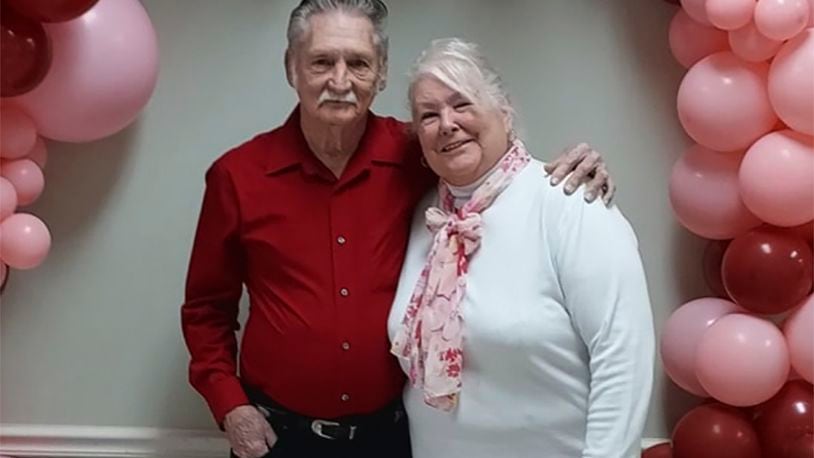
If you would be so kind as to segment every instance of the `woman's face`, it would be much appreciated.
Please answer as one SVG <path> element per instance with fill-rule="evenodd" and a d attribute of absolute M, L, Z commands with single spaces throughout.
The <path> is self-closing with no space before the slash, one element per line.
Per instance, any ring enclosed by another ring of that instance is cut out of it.
<path fill-rule="evenodd" d="M 473 183 L 494 166 L 507 151 L 509 126 L 508 117 L 500 110 L 480 100 L 470 100 L 433 77 L 423 77 L 415 83 L 412 94 L 413 122 L 427 163 L 436 174 L 452 185 L 461 186 Z"/>

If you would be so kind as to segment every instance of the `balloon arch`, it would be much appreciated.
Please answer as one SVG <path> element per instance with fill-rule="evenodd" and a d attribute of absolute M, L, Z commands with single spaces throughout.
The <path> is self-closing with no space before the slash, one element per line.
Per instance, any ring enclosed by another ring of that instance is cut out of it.
<path fill-rule="evenodd" d="M 670 443 L 649 448 L 641 456 L 651 458 L 814 458 L 814 309 L 812 253 L 814 227 L 814 0 L 682 0 L 669 28 L 669 45 L 675 59 L 688 70 L 677 91 L 677 111 L 682 126 L 694 143 L 674 164 L 669 185 L 670 202 L 677 220 L 690 232 L 710 240 L 703 258 L 703 273 L 714 296 L 695 299 L 676 308 L 661 332 L 660 351 L 665 372 L 682 390 L 709 400 L 686 413 L 675 426 Z"/>
<path fill-rule="evenodd" d="M 158 66 L 158 48 L 156 35 L 148 15 L 138 0 L 0 0 L 0 39 L 2 45 L 0 87 L 0 208 L 0 289 L 5 286 L 9 269 L 32 269 L 45 259 L 50 248 L 51 236 L 45 223 L 35 215 L 17 210 L 34 202 L 43 191 L 45 179 L 42 171 L 46 164 L 47 152 L 43 138 L 68 142 L 89 142 L 114 134 L 131 123 L 147 103 L 156 85 Z"/>

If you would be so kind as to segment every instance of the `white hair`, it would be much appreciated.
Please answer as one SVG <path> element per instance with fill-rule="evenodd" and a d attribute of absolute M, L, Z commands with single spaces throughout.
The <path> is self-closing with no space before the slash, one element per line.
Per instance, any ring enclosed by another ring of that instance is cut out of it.
<path fill-rule="evenodd" d="M 509 121 L 510 129 L 514 126 L 515 111 L 510 101 L 509 96 L 499 74 L 489 63 L 476 44 L 457 38 L 435 39 L 418 57 L 408 75 L 409 79 L 408 97 L 412 109 L 414 101 L 414 90 L 417 82 L 426 77 L 433 77 L 451 89 L 460 93 L 476 104 L 484 102 L 489 106 L 504 112 Z"/>
<path fill-rule="evenodd" d="M 374 29 L 374 44 L 376 48 L 380 64 L 379 75 L 379 90 L 384 89 L 387 72 L 389 39 L 386 30 L 388 11 L 387 6 L 380 0 L 303 0 L 291 13 L 288 25 L 287 36 L 288 43 L 287 52 L 293 52 L 306 34 L 310 26 L 309 19 L 314 15 L 332 12 L 341 12 L 361 15 L 369 19 Z"/>

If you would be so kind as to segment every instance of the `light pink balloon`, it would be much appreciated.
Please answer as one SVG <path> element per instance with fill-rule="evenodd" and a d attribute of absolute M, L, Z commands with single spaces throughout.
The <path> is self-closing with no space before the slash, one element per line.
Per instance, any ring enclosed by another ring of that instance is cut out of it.
<path fill-rule="evenodd" d="M 30 269 L 39 265 L 46 257 L 50 248 L 51 238 L 47 227 L 40 219 L 33 215 L 25 213 L 17 213 L 5 219 L 0 225 L 0 259 L 11 267 L 18 269 Z"/>
<path fill-rule="evenodd" d="M 810 13 L 808 0 L 758 0 L 755 10 L 754 18 L 757 28 L 761 33 L 769 38 L 776 40 L 786 40 L 791 38 L 803 30 L 808 24 Z"/>
<path fill-rule="evenodd" d="M 0 221 L 1 221 L 13 214 L 16 209 L 18 202 L 16 190 L 11 182 L 0 175 Z"/>
<path fill-rule="evenodd" d="M 734 313 L 718 319 L 703 335 L 697 349 L 696 374 L 700 383 L 711 396 L 724 403 L 739 407 L 756 405 L 769 399 L 780 390 L 787 379 L 790 368 L 788 349 L 783 335 L 775 324 L 763 319 L 746 314 Z"/>
<path fill-rule="evenodd" d="M 94 7 L 78 18 L 70 21 L 44 25 L 53 44 L 53 61 L 49 73 L 37 88 L 15 99 L 33 118 L 41 135 L 52 139 L 71 142 L 84 142 L 106 137 L 121 130 L 133 121 L 148 101 L 156 84 L 158 61 L 157 39 L 149 17 L 138 0 L 100 0 Z"/>
<path fill-rule="evenodd" d="M 711 24 L 707 16 L 706 7 L 706 0 L 681 0 L 680 3 L 682 7 L 693 20 L 705 25 L 711 25 Z"/>
<path fill-rule="evenodd" d="M 706 5 L 706 10 L 709 21 L 716 27 L 726 30 L 734 30 L 743 27 L 752 21 L 756 0 L 707 0 Z"/>
<path fill-rule="evenodd" d="M 741 194 L 746 207 L 765 222 L 778 226 L 788 227 L 802 224 L 814 219 L 814 138 L 790 130 L 771 132 L 759 140 L 749 149 L 744 157 L 739 173 L 739 179 Z"/>
<path fill-rule="evenodd" d="M 705 397 L 709 396 L 698 380 L 695 373 L 695 365 L 697 349 L 701 338 L 708 328 L 720 318 L 731 313 L 745 311 L 733 302 L 717 298 L 701 298 L 689 302 L 676 309 L 666 323 L 661 333 L 660 346 L 660 351 L 665 371 L 678 386 L 696 396 Z"/>
<path fill-rule="evenodd" d="M 44 176 L 42 171 L 35 162 L 29 159 L 16 159 L 18 160 L 4 161 L 0 164 L 0 175 L 10 181 L 16 190 L 18 203 L 21 206 L 25 206 L 34 202 L 41 194 L 44 188 L 45 181 Z"/>
<path fill-rule="evenodd" d="M 784 42 L 769 39 L 760 33 L 752 22 L 743 27 L 729 32 L 729 43 L 734 54 L 743 59 L 750 62 L 762 62 L 774 56 L 779 50 Z"/>
<path fill-rule="evenodd" d="M 694 145 L 685 152 L 673 166 L 669 186 L 670 201 L 675 214 L 680 223 L 693 233 L 705 238 L 720 240 L 733 238 L 761 224 L 760 220 L 750 212 L 741 200 L 739 186 L 738 173 L 743 153 L 721 153 L 710 150 L 699 145 Z"/>
<path fill-rule="evenodd" d="M 669 44 L 673 57 L 683 66 L 688 68 L 703 58 L 711 54 L 729 49 L 726 32 L 699 23 L 690 18 L 683 9 L 679 9 L 671 21 L 669 29 Z"/>
<path fill-rule="evenodd" d="M 4 102 L 0 107 L 0 157 L 8 159 L 14 159 L 22 157 L 29 153 L 33 147 L 35 143 L 37 135 L 35 124 L 29 116 L 19 108 Z"/>
<path fill-rule="evenodd" d="M 814 73 L 814 28 L 810 28 L 782 46 L 771 65 L 768 80 L 768 90 L 770 101 L 776 112 L 786 125 L 795 130 L 810 135 L 814 135 L 814 84 L 812 80 Z"/>
<path fill-rule="evenodd" d="M 680 85 L 677 98 L 677 106 L 679 118 L 686 132 L 698 143 L 716 151 L 733 151 L 746 148 L 773 128 L 777 119 L 769 101 L 767 86 L 768 65 L 763 63 L 750 63 L 742 61 L 730 52 L 720 52 L 707 57 L 695 64 L 687 73 Z"/>
<path fill-rule="evenodd" d="M 795 309 L 785 322 L 783 326 L 783 330 L 789 349 L 790 358 L 792 367 L 799 376 L 810 383 L 814 383 L 814 295 L 810 295 L 799 307 Z"/>
<path fill-rule="evenodd" d="M 35 162 L 43 171 L 47 163 L 47 149 L 44 140 L 39 136 L 33 148 L 26 158 L 31 160 Z"/>

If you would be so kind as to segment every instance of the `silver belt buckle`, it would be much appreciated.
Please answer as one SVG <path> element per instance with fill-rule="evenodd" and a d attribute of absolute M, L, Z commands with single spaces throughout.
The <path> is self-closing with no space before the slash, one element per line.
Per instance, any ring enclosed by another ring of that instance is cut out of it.
<path fill-rule="evenodd" d="M 340 426 L 340 424 L 336 422 L 318 419 L 311 421 L 311 430 L 318 436 L 327 439 L 332 440 L 336 440 L 336 438 L 325 434 L 322 430 L 323 426 Z M 355 434 L 356 426 L 350 426 L 350 431 L 348 439 L 351 440 L 353 439 Z"/>

